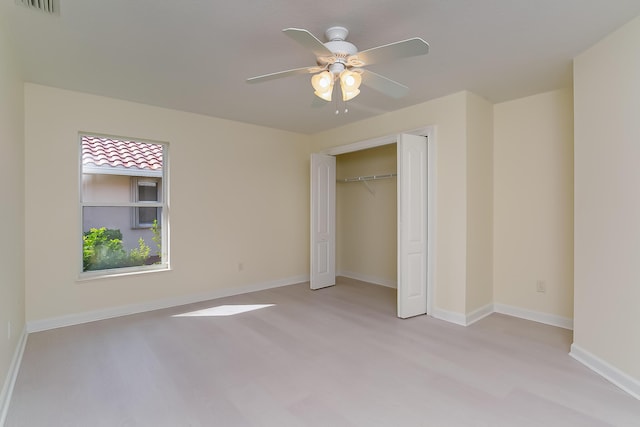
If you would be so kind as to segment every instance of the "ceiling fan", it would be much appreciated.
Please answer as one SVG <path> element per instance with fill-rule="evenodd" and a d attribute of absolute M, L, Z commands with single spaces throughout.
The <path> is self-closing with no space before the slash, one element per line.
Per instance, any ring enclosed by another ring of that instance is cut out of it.
<path fill-rule="evenodd" d="M 314 89 L 314 94 L 325 101 L 331 101 L 335 82 L 339 80 L 342 93 L 343 101 L 351 100 L 360 93 L 359 86 L 363 84 L 388 96 L 398 98 L 405 96 L 408 92 L 408 87 L 369 70 L 362 68 L 371 64 L 408 57 L 427 54 L 429 50 L 429 44 L 422 39 L 417 37 L 364 50 L 359 52 L 356 46 L 346 40 L 349 32 L 347 28 L 339 26 L 334 26 L 326 30 L 325 35 L 328 42 L 324 43 L 305 29 L 289 28 L 282 30 L 285 34 L 304 47 L 310 50 L 316 57 L 316 66 L 299 68 L 248 78 L 247 83 L 256 83 L 301 74 L 312 74 L 311 83 Z"/>

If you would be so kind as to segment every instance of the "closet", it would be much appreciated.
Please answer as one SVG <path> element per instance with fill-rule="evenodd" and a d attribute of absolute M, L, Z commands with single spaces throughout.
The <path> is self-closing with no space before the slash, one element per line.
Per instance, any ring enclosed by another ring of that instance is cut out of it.
<path fill-rule="evenodd" d="M 397 144 L 389 144 L 378 147 L 357 151 L 336 156 L 336 275 L 348 277 L 380 285 L 397 288 Z"/>
<path fill-rule="evenodd" d="M 311 155 L 310 289 L 318 289 L 334 285 L 336 273 L 389 286 L 394 286 L 393 271 L 397 271 L 397 315 L 406 318 L 429 312 L 428 296 L 432 281 L 428 267 L 430 262 L 428 232 L 434 226 L 427 209 L 433 206 L 428 203 L 430 193 L 428 176 L 432 159 L 428 143 L 433 129 L 427 128 L 424 133 L 395 135 L 333 148 Z M 337 176 L 337 156 L 342 156 L 340 176 Z M 392 238 L 395 218 L 396 239 Z M 393 171 L 393 151 L 397 170 Z M 392 190 L 395 186 L 396 190 L 394 202 Z M 339 221 L 340 233 L 335 229 Z M 341 195 L 336 194 L 339 186 Z"/>

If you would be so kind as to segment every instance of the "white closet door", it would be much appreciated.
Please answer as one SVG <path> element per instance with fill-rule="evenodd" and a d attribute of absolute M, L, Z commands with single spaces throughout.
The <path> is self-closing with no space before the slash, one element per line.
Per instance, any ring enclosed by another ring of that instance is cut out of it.
<path fill-rule="evenodd" d="M 311 289 L 317 289 L 329 286 L 335 285 L 335 253 L 336 233 L 335 229 L 336 219 L 335 205 L 336 195 L 336 158 L 332 156 L 319 154 L 311 154 L 311 248 L 310 285 Z"/>
<path fill-rule="evenodd" d="M 397 298 L 398 312 L 398 317 L 405 318 L 425 314 L 427 310 L 427 162 L 427 138 L 419 136 L 402 134 L 398 136 L 397 150 L 398 186 L 397 194 L 398 200 L 398 290 Z"/>

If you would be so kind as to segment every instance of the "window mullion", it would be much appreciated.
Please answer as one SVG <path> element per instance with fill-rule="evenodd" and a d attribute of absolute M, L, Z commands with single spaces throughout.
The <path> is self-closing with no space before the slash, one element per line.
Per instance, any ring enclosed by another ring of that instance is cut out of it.
<path fill-rule="evenodd" d="M 126 202 L 118 203 L 120 202 L 115 203 L 105 202 L 82 202 L 81 205 L 83 207 L 162 207 L 166 206 L 161 202 Z"/>

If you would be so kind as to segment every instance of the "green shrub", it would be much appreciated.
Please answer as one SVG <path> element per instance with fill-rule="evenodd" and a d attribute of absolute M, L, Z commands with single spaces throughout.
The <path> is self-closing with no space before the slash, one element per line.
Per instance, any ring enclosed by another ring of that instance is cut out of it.
<path fill-rule="evenodd" d="M 83 271 L 99 270 L 143 265 L 149 257 L 150 249 L 140 237 L 138 247 L 127 253 L 122 242 L 122 233 L 116 229 L 103 228 L 93 228 L 83 234 Z"/>
<path fill-rule="evenodd" d="M 138 247 L 131 250 L 129 254 L 129 260 L 132 266 L 144 265 L 146 260 L 149 258 L 150 252 L 150 247 L 146 245 L 144 240 L 141 236 L 138 241 Z"/>
<path fill-rule="evenodd" d="M 155 243 L 157 247 L 157 254 L 160 258 L 162 256 L 161 241 L 161 232 L 157 219 L 153 219 L 153 224 L 151 228 L 153 235 L 152 239 Z"/>

